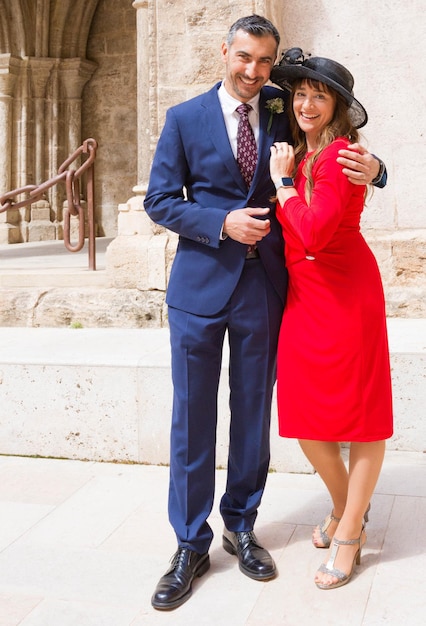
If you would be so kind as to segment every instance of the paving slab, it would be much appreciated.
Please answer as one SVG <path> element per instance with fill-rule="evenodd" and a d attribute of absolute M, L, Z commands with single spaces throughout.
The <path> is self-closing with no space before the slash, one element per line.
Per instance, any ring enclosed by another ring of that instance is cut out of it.
<path fill-rule="evenodd" d="M 0 626 L 153 626 L 157 625 L 238 626 L 332 626 L 419 625 L 424 623 L 425 597 L 423 580 L 426 564 L 424 529 L 426 521 L 426 461 L 423 453 L 388 451 L 373 500 L 361 565 L 348 585 L 326 593 L 317 589 L 313 582 L 315 571 L 326 553 L 313 548 L 310 540 L 312 527 L 329 512 L 330 503 L 318 475 L 270 472 L 255 532 L 275 558 L 279 572 L 278 579 L 264 583 L 251 580 L 239 571 L 236 559 L 225 552 L 221 545 L 222 521 L 217 509 L 226 478 L 225 470 L 216 470 L 217 492 L 210 520 L 215 536 L 210 552 L 211 568 L 207 574 L 194 582 L 192 599 L 172 612 L 156 612 L 149 603 L 153 590 L 175 549 L 175 539 L 167 519 L 168 467 L 161 466 L 4 456 L 0 457 Z"/>

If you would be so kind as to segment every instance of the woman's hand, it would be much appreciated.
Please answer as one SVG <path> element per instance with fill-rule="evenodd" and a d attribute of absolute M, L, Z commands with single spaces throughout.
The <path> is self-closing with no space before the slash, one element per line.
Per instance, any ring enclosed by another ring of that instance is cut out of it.
<path fill-rule="evenodd" d="M 277 142 L 272 145 L 270 150 L 271 154 L 270 159 L 270 172 L 271 178 L 274 182 L 282 177 L 292 177 L 294 168 L 294 148 L 286 142 Z"/>

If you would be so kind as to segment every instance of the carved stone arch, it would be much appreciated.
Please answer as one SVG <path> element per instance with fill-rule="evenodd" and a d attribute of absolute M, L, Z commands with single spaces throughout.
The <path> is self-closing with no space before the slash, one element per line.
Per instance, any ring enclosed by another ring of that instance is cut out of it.
<path fill-rule="evenodd" d="M 55 175 L 60 165 L 70 153 L 74 152 L 81 143 L 81 110 L 83 89 L 95 70 L 96 64 L 86 59 L 89 31 L 99 0 L 9 0 L 0 0 L 0 145 L 4 146 L 0 158 L 0 193 L 42 181 Z M 0 243 L 8 243 L 31 240 L 31 216 L 28 211 L 19 214 L 13 209 L 0 215 Z M 62 195 L 55 190 L 48 193 L 50 215 L 55 225 L 54 236 L 61 237 Z M 51 238 L 52 228 L 50 223 L 47 238 Z"/>
<path fill-rule="evenodd" d="M 8 0 L 0 0 L 0 53 L 9 53 L 13 56 L 17 57 L 30 56 L 34 54 L 34 30 L 36 7 L 35 3 L 30 0 L 15 0 L 13 3 Z"/>
<path fill-rule="evenodd" d="M 50 24 L 49 56 L 60 58 L 86 58 L 87 41 L 94 13 L 100 0 L 56 0 L 51 3 Z"/>
<path fill-rule="evenodd" d="M 0 0 L 0 53 L 9 53 L 13 56 L 20 57 L 45 57 L 68 58 L 78 57 L 85 58 L 90 28 L 99 0 L 12 0 Z"/>

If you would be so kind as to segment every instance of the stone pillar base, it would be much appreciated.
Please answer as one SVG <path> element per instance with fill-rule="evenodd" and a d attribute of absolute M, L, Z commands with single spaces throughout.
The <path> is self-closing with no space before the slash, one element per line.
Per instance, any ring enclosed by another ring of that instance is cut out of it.
<path fill-rule="evenodd" d="M 56 240 L 56 229 L 50 218 L 50 204 L 45 200 L 40 200 L 31 206 L 31 220 L 27 228 L 27 241 L 32 242 Z"/>
<path fill-rule="evenodd" d="M 106 265 L 108 284 L 112 287 L 122 289 L 138 289 L 142 291 L 157 290 L 165 293 L 167 285 L 167 278 L 170 254 L 169 249 L 176 246 L 172 234 L 165 229 L 154 224 L 145 212 L 143 205 L 144 194 L 130 198 L 127 203 L 119 204 L 118 229 L 118 237 L 111 242 L 107 249 L 106 256 Z"/>
<path fill-rule="evenodd" d="M 164 292 L 166 288 L 165 257 L 168 240 L 166 235 L 157 236 L 136 235 L 132 236 L 119 236 L 110 243 L 106 252 L 107 281 L 110 287 L 125 289 L 138 289 L 142 291 L 155 290 Z"/>
<path fill-rule="evenodd" d="M 6 244 L 21 243 L 21 234 L 19 226 L 6 223 L 2 223 L 0 226 L 0 244 Z"/>

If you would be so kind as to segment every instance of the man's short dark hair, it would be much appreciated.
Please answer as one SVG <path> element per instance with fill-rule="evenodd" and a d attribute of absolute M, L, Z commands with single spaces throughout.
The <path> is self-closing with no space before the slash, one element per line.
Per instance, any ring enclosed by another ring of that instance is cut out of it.
<path fill-rule="evenodd" d="M 267 19 L 262 16 L 255 14 L 240 18 L 231 26 L 226 40 L 229 47 L 231 46 L 237 32 L 241 30 L 251 35 L 258 37 L 272 35 L 276 41 L 278 49 L 280 42 L 280 36 L 278 31 L 274 25 Z"/>

